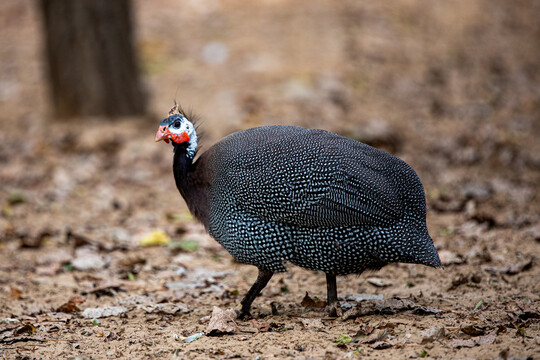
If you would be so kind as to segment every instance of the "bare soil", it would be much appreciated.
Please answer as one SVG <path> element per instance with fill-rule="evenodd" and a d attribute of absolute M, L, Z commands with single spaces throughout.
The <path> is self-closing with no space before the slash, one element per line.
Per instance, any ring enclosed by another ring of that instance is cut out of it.
<path fill-rule="evenodd" d="M 268 359 L 273 358 L 326 359 L 354 358 L 529 359 L 540 358 L 540 96 L 540 4 L 536 1 L 505 1 L 499 0 L 436 2 L 401 0 L 391 2 L 317 1 L 136 1 L 137 42 L 153 114 L 145 119 L 78 119 L 63 123 L 51 119 L 47 101 L 40 18 L 33 0 L 5 0 L 0 5 L 0 356 L 5 359 L 212 358 Z M 276 275 L 253 305 L 254 320 L 237 321 L 230 333 L 207 332 L 212 308 L 234 308 L 257 277 L 255 267 L 238 264 L 192 219 L 172 180 L 172 148 L 152 140 L 159 122 L 175 99 L 200 114 L 205 148 L 232 131 L 265 124 L 292 124 L 334 131 L 389 151 L 406 160 L 418 173 L 426 189 L 429 231 L 445 265 L 444 271 L 408 264 L 391 264 L 378 272 L 339 278 L 338 288 L 345 314 L 335 320 L 303 300 L 308 292 L 314 306 L 325 297 L 325 276 L 292 266 L 287 273 Z M 139 241 L 158 228 L 173 240 L 168 245 L 142 246 Z"/>

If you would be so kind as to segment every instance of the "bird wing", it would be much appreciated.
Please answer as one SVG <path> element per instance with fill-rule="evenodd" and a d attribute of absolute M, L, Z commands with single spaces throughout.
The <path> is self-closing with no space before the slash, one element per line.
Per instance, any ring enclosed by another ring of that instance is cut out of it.
<path fill-rule="evenodd" d="M 221 184 L 214 189 L 215 203 L 228 204 L 267 221 L 272 221 L 307 227 L 330 227 L 360 225 L 388 226 L 403 215 L 403 207 L 398 185 L 401 166 L 409 167 L 404 162 L 391 155 L 356 141 L 320 130 L 310 130 L 294 127 L 265 127 L 239 132 L 222 140 L 213 150 L 215 161 L 214 165 L 215 181 Z"/>

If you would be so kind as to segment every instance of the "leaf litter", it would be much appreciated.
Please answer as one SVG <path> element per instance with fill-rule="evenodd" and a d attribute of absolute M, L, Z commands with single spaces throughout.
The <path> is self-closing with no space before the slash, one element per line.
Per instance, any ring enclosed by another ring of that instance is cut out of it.
<path fill-rule="evenodd" d="M 349 319 L 322 320 L 324 327 L 318 328 L 317 316 L 324 319 L 324 314 L 298 305 L 307 290 L 314 303 L 325 297 L 324 275 L 293 268 L 282 276 L 287 285 L 271 283 L 277 290 L 256 298 L 252 312 L 262 332 L 237 333 L 219 339 L 203 337 L 204 326 L 197 321 L 212 312 L 212 306 L 235 307 L 249 287 L 255 268 L 236 264 L 218 244 L 209 245 L 202 240 L 182 245 L 178 242 L 205 231 L 192 220 L 175 188 L 170 169 L 170 149 L 156 147 L 148 138 L 148 129 L 133 120 L 84 124 L 65 122 L 59 124 L 41 118 L 42 101 L 35 102 L 28 113 L 27 98 L 38 98 L 22 77 L 19 91 L 3 93 L 6 119 L 15 119 L 26 132 L 24 142 L 12 134 L 11 121 L 3 121 L 0 133 L 0 207 L 0 317 L 15 322 L 0 323 L 5 335 L 29 322 L 36 328 L 34 340 L 25 333 L 8 341 L 19 341 L 17 349 L 0 349 L 1 356 L 8 358 L 58 358 L 61 351 L 66 358 L 132 357 L 225 358 L 341 358 L 355 347 L 350 357 L 392 359 L 412 357 L 534 359 L 538 352 L 539 271 L 535 254 L 539 254 L 538 217 L 538 137 L 530 106 L 522 106 L 519 116 L 505 121 L 515 104 L 537 104 L 533 78 L 512 82 L 532 59 L 538 59 L 537 49 L 511 56 L 536 32 L 533 13 L 525 6 L 516 6 L 504 14 L 506 23 L 521 20 L 521 27 L 483 26 L 481 36 L 472 32 L 466 40 L 479 51 L 467 52 L 454 45 L 455 35 L 480 23 L 493 23 L 493 15 L 477 12 L 473 6 L 445 6 L 444 17 L 465 19 L 451 32 L 435 7 L 395 5 L 398 12 L 419 14 L 424 20 L 421 31 L 435 29 L 444 37 L 426 48 L 424 38 L 407 36 L 418 32 L 418 25 L 404 25 L 389 18 L 383 5 L 358 6 L 349 11 L 348 2 L 335 5 L 317 4 L 323 11 L 315 11 L 313 25 L 303 22 L 307 35 L 329 16 L 347 25 L 330 32 L 332 41 L 346 41 L 348 52 L 332 53 L 332 61 L 339 65 L 343 55 L 365 62 L 374 61 L 351 39 L 367 25 L 380 39 L 389 26 L 378 26 L 381 19 L 405 38 L 402 44 L 428 50 L 418 61 L 402 62 L 396 73 L 405 74 L 392 89 L 413 112 L 428 103 L 421 127 L 413 126 L 395 108 L 395 97 L 362 92 L 354 68 L 299 80 L 303 92 L 300 100 L 289 97 L 284 101 L 278 92 L 226 93 L 226 114 L 245 114 L 261 126 L 275 115 L 282 119 L 306 119 L 305 127 L 331 126 L 331 130 L 363 129 L 363 116 L 385 107 L 388 118 L 369 120 L 400 134 L 397 148 L 388 135 L 368 139 L 403 156 L 414 165 L 426 188 L 430 231 L 446 268 L 444 272 L 412 265 L 389 265 L 376 274 L 379 279 L 390 279 L 393 286 L 377 287 L 364 280 L 371 275 L 338 277 L 339 295 L 360 312 Z M 260 40 L 260 16 L 246 17 L 233 6 L 224 3 L 205 12 L 188 6 L 181 9 L 189 25 L 205 33 L 205 16 L 223 17 L 240 26 L 255 55 L 270 42 Z M 87 299 L 76 307 L 102 308 L 111 305 L 124 306 L 129 312 L 100 319 L 99 333 L 79 312 L 55 313 L 56 307 L 81 294 Z M 197 74 L 201 83 L 214 84 L 228 67 L 209 72 L 198 71 L 196 62 L 154 76 L 166 86 L 156 88 L 156 99 L 167 97 L 169 79 L 183 79 L 182 73 Z M 141 2 L 143 43 L 162 38 L 159 8 Z M 238 84 L 251 81 L 255 90 L 274 76 L 271 57 L 248 56 L 250 67 L 267 69 L 269 76 L 253 78 L 249 72 L 238 75 Z M 508 80 L 496 88 L 503 94 L 516 94 L 515 102 L 485 101 L 474 94 L 490 94 L 485 84 L 502 77 Z M 163 229 L 175 244 L 139 247 L 138 236 L 156 228 Z M 32 76 L 38 58 L 18 59 L 15 51 L 15 60 L 0 63 L 0 72 L 11 73 L 19 65 Z M 453 70 L 424 61 L 432 55 L 457 53 L 460 59 Z M 189 278 L 197 267 L 230 272 L 227 276 L 198 280 Z M 36 42 L 35 18 L 21 17 L 26 30 L 24 42 L 31 49 Z M 285 13 L 292 24 L 306 15 L 282 4 L 273 6 L 271 16 Z M 298 59 L 308 57 L 315 67 L 329 60 L 325 52 L 309 54 L 309 47 L 299 47 Z M 376 306 L 372 303 L 393 298 L 408 299 L 425 309 L 403 306 Z M 175 44 L 191 40 L 174 30 L 187 22 L 168 22 L 167 32 Z M 421 345 L 423 331 L 445 327 L 446 336 Z M 368 83 L 387 84 L 393 71 L 371 71 Z M 396 55 L 384 48 L 401 45 L 392 39 L 372 44 L 391 59 Z M 29 14 L 25 0 L 0 14 Z M 383 298 L 348 299 L 348 294 L 361 294 L 375 289 Z M 298 74 L 295 62 L 281 62 L 279 73 Z M 357 95 L 365 96 L 371 107 L 366 110 L 354 107 Z M 387 331 L 387 337 L 365 345 L 360 339 Z M 343 333 L 353 340 L 342 349 L 333 343 Z M 215 140 L 231 130 L 208 127 Z M 511 46 L 492 60 L 493 46 Z M 270 32 L 283 26 L 283 17 L 275 16 Z M 121 265 L 118 260 L 133 255 L 140 260 Z M 425 80 L 429 91 L 418 92 L 415 86 Z M 493 333 L 497 336 L 493 344 L 479 338 Z M 321 116 L 303 118 L 306 107 Z M 240 327 L 257 330 L 250 322 L 237 322 Z M 232 30 L 231 46 L 242 47 Z M 174 311 L 177 303 L 183 304 L 191 311 Z M 80 249 L 87 249 L 95 264 L 87 260 Z M 441 96 L 450 87 L 457 98 Z M 2 26 L 20 26 L 20 21 L 4 22 Z M 291 318 L 302 326 L 284 326 Z M 245 58 L 228 59 L 233 67 Z M 21 290 L 20 296 L 12 296 L 11 287 Z M 465 345 L 451 346 L 453 340 L 466 341 Z M 121 286 L 105 286 L 104 278 Z M 469 63 L 485 72 L 470 71 Z M 168 334 L 180 333 L 177 343 Z M 322 48 L 330 41 L 321 35 Z M 17 93 L 25 95 L 22 104 L 17 99 Z M 174 274 L 180 264 L 186 272 Z M 443 312 L 426 311 L 428 305 Z M 181 282 L 198 285 L 182 288 Z M 480 298 L 484 305 L 473 310 Z M 37 335 L 50 336 L 50 343 Z M 363 27 L 356 25 L 361 14 Z M 179 340 L 200 339 L 192 343 Z"/>
<path fill-rule="evenodd" d="M 237 315 L 234 309 L 222 309 L 216 306 L 214 306 L 206 331 L 207 335 L 213 335 L 226 334 L 233 333 L 239 331 L 238 326 L 236 322 Z"/>

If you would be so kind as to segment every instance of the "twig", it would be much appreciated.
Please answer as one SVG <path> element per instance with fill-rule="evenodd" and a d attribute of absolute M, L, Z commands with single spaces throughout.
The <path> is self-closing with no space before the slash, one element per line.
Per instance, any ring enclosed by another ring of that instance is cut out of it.
<path fill-rule="evenodd" d="M 45 339 L 42 341 L 47 342 L 62 341 L 75 341 L 72 339 Z"/>
<path fill-rule="evenodd" d="M 17 337 L 19 338 L 4 339 L 0 339 L 0 343 L 7 344 L 9 345 L 18 342 L 26 342 L 30 341 L 45 342 L 45 340 L 36 338 L 26 337 Z"/>

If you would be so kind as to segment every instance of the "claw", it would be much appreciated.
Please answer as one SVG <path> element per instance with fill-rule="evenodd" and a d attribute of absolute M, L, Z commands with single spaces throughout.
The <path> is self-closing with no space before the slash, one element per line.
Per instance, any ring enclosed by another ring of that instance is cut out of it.
<path fill-rule="evenodd" d="M 343 314 L 343 312 L 338 302 L 335 303 L 327 305 L 325 310 L 327 311 L 329 317 L 338 318 L 336 317 L 341 317 Z"/>
<path fill-rule="evenodd" d="M 243 309 L 243 305 L 239 303 L 235 309 L 235 312 L 237 316 L 237 319 L 241 320 L 245 320 L 246 318 L 250 318 L 252 317 L 248 309 L 247 311 Z"/>
<path fill-rule="evenodd" d="M 252 318 L 252 316 L 249 311 L 245 312 L 239 311 L 240 310 L 235 310 L 237 317 L 237 319 L 241 320 L 245 320 L 251 318 Z"/>

